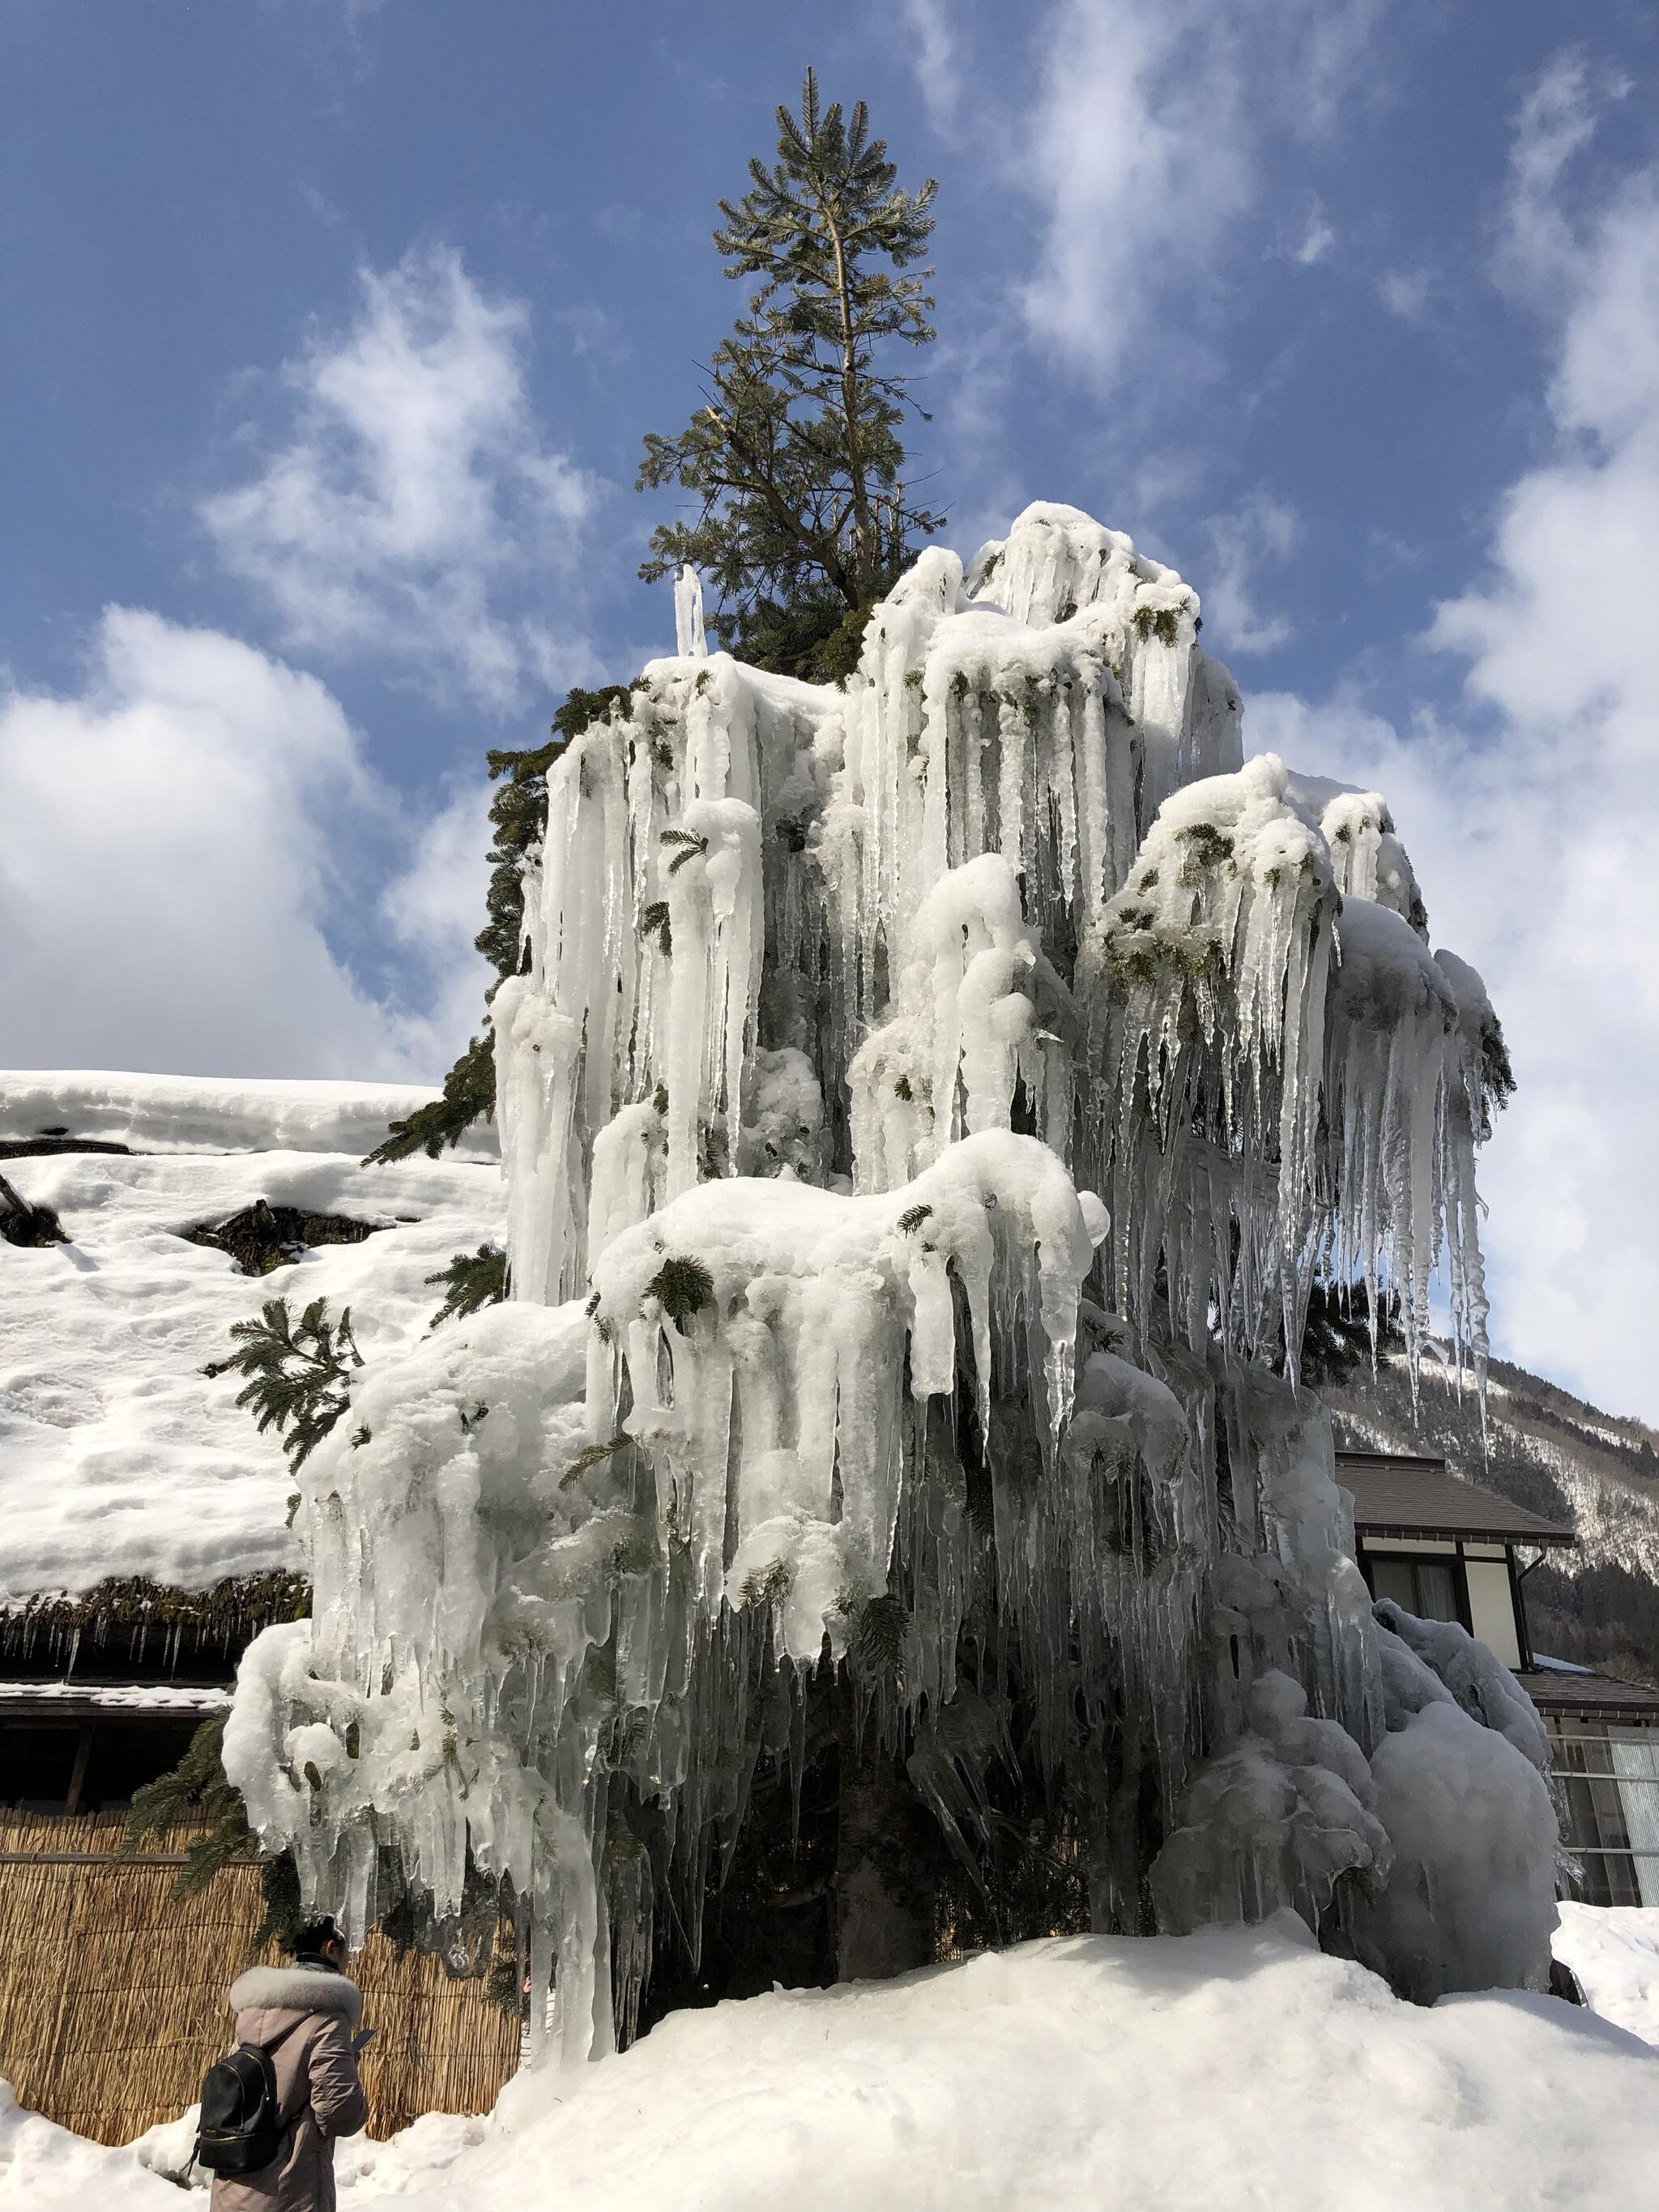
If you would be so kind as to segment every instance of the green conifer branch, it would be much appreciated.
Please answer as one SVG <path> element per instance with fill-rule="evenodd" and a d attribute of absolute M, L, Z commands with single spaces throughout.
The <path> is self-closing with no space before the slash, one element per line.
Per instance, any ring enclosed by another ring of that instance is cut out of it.
<path fill-rule="evenodd" d="M 507 1255 L 502 1248 L 486 1242 L 473 1254 L 457 1253 L 445 1268 L 424 1279 L 429 1285 L 444 1285 L 446 1294 L 442 1304 L 428 1325 L 434 1329 L 449 1318 L 470 1316 L 489 1304 L 503 1301 L 507 1294 Z"/>
<path fill-rule="evenodd" d="M 267 1301 L 258 1319 L 235 1323 L 229 1333 L 238 1346 L 226 1359 L 210 1364 L 204 1372 L 210 1377 L 231 1370 L 248 1378 L 234 1402 L 253 1413 L 260 1433 L 276 1427 L 293 1473 L 296 1473 L 349 1407 L 351 1375 L 364 1364 L 352 1333 L 349 1307 L 342 1309 L 337 1322 L 330 1319 L 325 1298 L 313 1299 L 296 1322 L 285 1299 Z"/>
<path fill-rule="evenodd" d="M 298 1876 L 289 1854 L 260 1858 L 258 1843 L 247 1821 L 243 1799 L 224 1771 L 222 1752 L 226 1717 L 217 1714 L 201 1723 L 177 1766 L 134 1792 L 117 1852 L 118 1858 L 133 1856 L 149 1840 L 165 1842 L 178 1826 L 207 1828 L 189 1841 L 173 1888 L 181 1901 L 202 1896 L 222 1871 L 258 1858 L 264 1907 L 263 1921 L 251 1940 L 252 1951 L 291 1936 L 301 1922 Z"/>

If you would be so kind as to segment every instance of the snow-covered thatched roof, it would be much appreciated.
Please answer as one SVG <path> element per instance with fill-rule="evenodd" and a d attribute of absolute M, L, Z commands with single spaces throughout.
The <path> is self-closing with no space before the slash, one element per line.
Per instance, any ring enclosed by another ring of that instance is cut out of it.
<path fill-rule="evenodd" d="M 30 1249 L 0 1243 L 0 1505 L 7 1535 L 0 1558 L 0 1607 L 138 1576 L 186 1592 L 299 1565 L 287 1517 L 291 1484 L 280 1442 L 235 1405 L 239 1377 L 203 1373 L 230 1350 L 229 1328 L 274 1297 L 350 1306 L 366 1357 L 419 1339 L 442 1296 L 425 1278 L 501 1231 L 501 1195 L 489 1130 L 478 1132 L 471 1158 L 365 1168 L 360 1156 L 431 1093 L 411 1086 L 312 1082 L 228 1082 L 130 1073 L 0 1073 L 0 1138 L 9 1146 L 52 1130 L 131 1149 L 8 1158 L 3 1170 L 27 1201 L 55 1208 L 70 1242 Z M 227 1254 L 188 1240 L 183 1231 L 220 1222 L 264 1197 L 270 1204 L 378 1224 L 362 1242 L 322 1246 L 263 1278 L 245 1275 Z"/>

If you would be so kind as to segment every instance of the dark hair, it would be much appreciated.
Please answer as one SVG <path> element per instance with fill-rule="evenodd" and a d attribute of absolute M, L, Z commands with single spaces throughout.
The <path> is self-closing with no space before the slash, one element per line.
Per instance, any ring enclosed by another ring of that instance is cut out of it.
<path fill-rule="evenodd" d="M 326 1915 L 301 1925 L 292 1936 L 289 1946 L 291 1954 L 296 1958 L 320 1959 L 325 1946 L 342 1941 L 342 1934 L 331 1915 Z"/>

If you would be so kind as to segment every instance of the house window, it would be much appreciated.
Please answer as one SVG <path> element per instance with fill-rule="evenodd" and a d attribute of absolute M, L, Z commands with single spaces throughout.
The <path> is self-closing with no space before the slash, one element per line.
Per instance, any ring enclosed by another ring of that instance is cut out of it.
<path fill-rule="evenodd" d="M 1564 1805 L 1563 1843 L 1583 1869 L 1583 1901 L 1600 1905 L 1659 1905 L 1659 1730 L 1551 1717 L 1547 1723 L 1551 1741 L 1553 1771 Z"/>
<path fill-rule="evenodd" d="M 64 1810 L 76 1761 L 81 1731 L 73 1726 L 0 1728 L 0 1805 L 32 1813 L 57 1813 Z"/>
<path fill-rule="evenodd" d="M 1448 1558 L 1372 1554 L 1370 1559 L 1375 1598 L 1391 1601 L 1418 1619 L 1459 1623 L 1462 1621 L 1456 1561 Z"/>

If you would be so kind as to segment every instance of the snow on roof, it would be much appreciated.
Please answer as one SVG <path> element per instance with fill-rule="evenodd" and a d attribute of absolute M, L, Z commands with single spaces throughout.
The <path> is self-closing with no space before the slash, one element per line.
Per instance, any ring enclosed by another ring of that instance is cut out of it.
<path fill-rule="evenodd" d="M 1659 2048 L 1659 1906 L 1598 1907 L 1565 1899 L 1559 1905 L 1560 1923 L 1553 1940 L 1553 1955 L 1572 1969 L 1593 2011 Z"/>
<path fill-rule="evenodd" d="M 1659 1722 L 1659 1688 L 1586 1668 L 1568 1673 L 1556 1667 L 1521 1671 L 1516 1678 L 1540 1713 L 1593 1715 L 1613 1721 L 1626 1721 L 1646 1727 Z"/>
<path fill-rule="evenodd" d="M 43 1713 L 96 1711 L 205 1714 L 228 1709 L 230 1692 L 223 1688 L 172 1684 L 98 1685 L 64 1681 L 0 1681 L 0 1717 L 27 1709 L 33 1717 Z"/>
<path fill-rule="evenodd" d="M 1552 1998 L 1506 1990 L 1412 2006 L 1356 1963 L 1323 1955 L 1287 1913 L 1267 1926 L 1174 1939 L 1087 1937 L 1042 1941 L 889 1981 L 769 1993 L 671 2016 L 622 2057 L 584 2069 L 578 2092 L 521 2074 L 484 2123 L 431 2114 L 387 2142 L 343 2142 L 336 2166 L 342 2207 L 448 2208 L 448 2212 L 635 2212 L 790 2206 L 987 2212 L 1110 2204 L 1115 2212 L 1272 2204 L 1277 2212 L 1388 2206 L 1515 2212 L 1547 2206 L 1651 2204 L 1659 2136 L 1652 2055 L 1632 2034 Z M 160 2173 L 189 2155 L 186 2129 L 153 2132 L 143 2148 L 104 2149 L 21 2112 L 0 2094 L 0 2182 L 37 2212 L 79 2212 L 89 2203 L 165 2212 L 180 2198 Z"/>
<path fill-rule="evenodd" d="M 381 1141 L 392 1120 L 403 1119 L 439 1095 L 435 1090 L 416 1085 L 336 1081 L 210 1078 L 104 1072 L 0 1071 L 0 1138 L 19 1139 L 63 1129 L 71 1135 L 123 1142 L 140 1152 L 233 1152 L 274 1150 L 342 1152 L 358 1158 Z M 500 1157 L 493 1125 L 481 1124 L 468 1132 L 458 1151 L 462 1159 L 493 1160 Z"/>
<path fill-rule="evenodd" d="M 423 1333 L 442 1296 L 425 1281 L 456 1254 L 501 1238 L 504 1207 L 498 1167 L 449 1158 L 364 1169 L 358 1151 L 384 1132 L 386 1109 L 404 1112 L 432 1094 L 341 1085 L 192 1085 L 173 1079 L 78 1076 L 75 1104 L 51 1094 L 52 1076 L 0 1077 L 0 1096 L 10 1117 L 85 1131 L 90 1099 L 106 1102 L 100 1129 L 142 1130 L 157 1149 L 146 1154 L 64 1154 L 9 1160 L 4 1171 L 27 1200 L 55 1207 L 72 1243 L 43 1249 L 0 1248 L 0 1606 L 47 1592 L 83 1592 L 109 1576 L 143 1576 L 188 1590 L 298 1563 L 286 1521 L 291 1483 L 279 1441 L 234 1404 L 240 1379 L 202 1372 L 230 1350 L 229 1327 L 274 1297 L 349 1305 L 364 1357 L 408 1343 Z M 245 1276 L 225 1254 L 185 1241 L 181 1231 L 240 1212 L 258 1200 L 387 1224 L 360 1243 L 319 1247 L 264 1279 Z M 307 1149 L 190 1150 L 210 1138 L 249 1143 L 263 1127 L 311 1138 Z M 173 1094 L 179 1105 L 170 1121 L 159 1103 Z"/>

